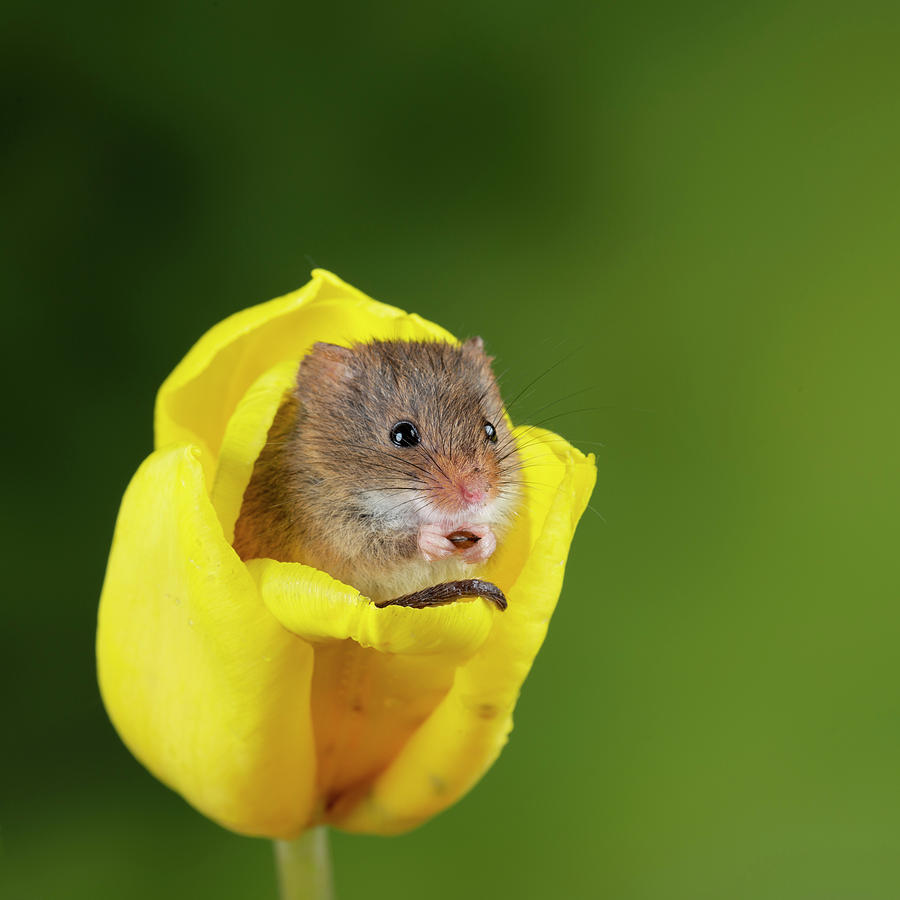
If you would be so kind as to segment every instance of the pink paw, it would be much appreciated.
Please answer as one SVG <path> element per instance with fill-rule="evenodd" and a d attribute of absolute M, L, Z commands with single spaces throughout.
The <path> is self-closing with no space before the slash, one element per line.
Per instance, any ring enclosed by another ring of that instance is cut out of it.
<path fill-rule="evenodd" d="M 424 558 L 429 561 L 447 558 L 455 554 L 461 559 L 470 563 L 480 562 L 488 559 L 496 549 L 496 539 L 490 527 L 486 525 L 462 525 L 449 532 L 446 527 L 429 524 L 420 526 L 418 537 L 418 546 Z M 473 535 L 475 540 L 451 540 L 451 535 L 458 538 L 464 535 Z"/>
<path fill-rule="evenodd" d="M 418 538 L 418 546 L 424 558 L 428 561 L 433 561 L 450 556 L 457 551 L 456 545 L 446 537 L 445 530 L 433 525 L 425 524 L 419 527 Z"/>
<path fill-rule="evenodd" d="M 480 539 L 471 546 L 458 552 L 466 562 L 473 563 L 484 561 L 491 557 L 496 548 L 496 539 L 489 526 L 478 525 L 476 526 L 466 526 L 458 530 L 473 533 Z"/>

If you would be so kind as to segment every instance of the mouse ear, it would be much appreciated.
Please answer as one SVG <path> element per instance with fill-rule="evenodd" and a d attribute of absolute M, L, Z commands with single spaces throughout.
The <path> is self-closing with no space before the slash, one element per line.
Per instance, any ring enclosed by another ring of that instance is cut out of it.
<path fill-rule="evenodd" d="M 464 352 L 468 352 L 483 358 L 487 360 L 488 363 L 492 362 L 494 358 L 486 355 L 484 352 L 484 344 L 483 339 L 479 336 L 474 336 L 465 341 L 462 345 Z"/>
<path fill-rule="evenodd" d="M 301 363 L 297 378 L 298 395 L 303 400 L 316 393 L 324 386 L 335 386 L 349 380 L 353 372 L 354 354 L 350 348 L 322 342 L 316 342 Z"/>

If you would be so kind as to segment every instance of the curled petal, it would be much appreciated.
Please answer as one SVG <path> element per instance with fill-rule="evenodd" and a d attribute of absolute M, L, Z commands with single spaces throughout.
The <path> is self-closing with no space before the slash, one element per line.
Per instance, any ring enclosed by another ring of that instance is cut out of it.
<path fill-rule="evenodd" d="M 497 610 L 482 599 L 423 609 L 413 609 L 394 606 L 379 608 L 353 588 L 339 582 L 319 570 L 297 563 L 286 563 L 265 559 L 249 561 L 248 569 L 257 581 L 263 601 L 279 622 L 295 634 L 311 642 L 348 640 L 383 653 L 446 656 L 446 663 L 455 664 L 475 653 L 489 635 Z"/>
<path fill-rule="evenodd" d="M 244 493 L 251 477 L 255 461 L 263 448 L 280 402 L 296 379 L 299 360 L 286 360 L 260 375 L 243 396 L 228 421 L 221 441 L 211 493 L 211 499 L 228 541 L 233 541 L 235 524 L 239 516 Z"/>
<path fill-rule="evenodd" d="M 248 388 L 260 375 L 282 361 L 300 359 L 316 341 L 344 344 L 353 339 L 456 340 L 450 333 L 435 324 L 391 306 L 378 303 L 324 270 L 318 269 L 312 272 L 312 280 L 299 290 L 235 314 L 213 327 L 197 342 L 163 384 L 157 396 L 155 417 L 156 447 L 173 442 L 191 442 L 217 454 L 227 421 Z"/>
<path fill-rule="evenodd" d="M 408 830 L 455 802 L 482 776 L 499 754 L 512 727 L 512 711 L 523 682 L 542 643 L 561 588 L 566 559 L 574 528 L 590 497 L 596 475 L 592 456 L 586 457 L 550 432 L 529 433 L 529 460 L 542 463 L 542 487 L 529 499 L 530 527 L 517 536 L 529 535 L 530 552 L 513 585 L 506 591 L 510 607 L 496 616 L 491 633 L 479 651 L 457 669 L 451 689 L 388 767 L 373 783 L 332 811 L 331 821 L 349 831 L 392 833 Z M 499 569 L 515 566 L 514 549 L 501 560 Z"/>
<path fill-rule="evenodd" d="M 98 673 L 103 700 L 124 742 L 145 766 L 207 816 L 234 830 L 255 834 L 294 836 L 311 819 L 315 803 L 316 761 L 309 708 L 313 649 L 284 630 L 261 602 L 255 582 L 226 540 L 208 497 L 196 447 L 176 446 L 155 452 L 140 467 L 123 498 L 101 599 L 97 639 Z"/>

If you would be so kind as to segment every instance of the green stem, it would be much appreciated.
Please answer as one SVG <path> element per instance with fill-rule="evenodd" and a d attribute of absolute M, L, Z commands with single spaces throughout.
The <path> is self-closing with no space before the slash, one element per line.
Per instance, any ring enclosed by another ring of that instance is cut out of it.
<path fill-rule="evenodd" d="M 333 900 L 334 896 L 330 856 L 326 826 L 320 826 L 306 830 L 299 838 L 292 841 L 274 841 L 279 885 L 280 900 Z"/>

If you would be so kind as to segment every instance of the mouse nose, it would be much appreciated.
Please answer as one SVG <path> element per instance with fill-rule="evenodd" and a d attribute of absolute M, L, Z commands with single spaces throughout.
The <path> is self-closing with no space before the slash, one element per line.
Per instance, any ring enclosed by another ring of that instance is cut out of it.
<path fill-rule="evenodd" d="M 486 492 L 485 485 L 478 481 L 474 480 L 462 481 L 459 484 L 459 491 L 462 498 L 467 504 L 482 503 L 486 496 Z"/>

